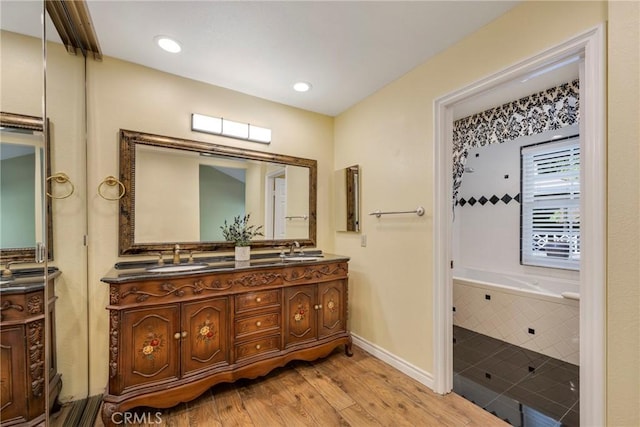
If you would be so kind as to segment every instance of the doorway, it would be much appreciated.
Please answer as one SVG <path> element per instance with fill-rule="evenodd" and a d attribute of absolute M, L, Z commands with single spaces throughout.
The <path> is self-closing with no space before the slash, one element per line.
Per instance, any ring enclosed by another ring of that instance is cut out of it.
<path fill-rule="evenodd" d="M 287 206 L 286 169 L 283 167 L 277 169 L 267 173 L 266 177 L 265 220 L 265 239 L 282 239 L 286 238 L 286 225 L 285 221 Z"/>
<path fill-rule="evenodd" d="M 579 321 L 581 333 L 580 348 L 580 424 L 603 425 L 605 420 L 605 346 L 606 216 L 606 175 L 605 107 L 604 26 L 601 25 L 548 50 L 468 86 L 437 99 L 434 106 L 435 123 L 434 148 L 436 190 L 434 198 L 434 368 L 434 388 L 437 393 L 449 393 L 453 387 L 453 355 L 452 236 L 453 214 L 452 210 L 453 180 L 451 172 L 453 165 L 452 153 L 453 113 L 455 106 L 516 79 L 521 78 L 549 65 L 577 55 L 584 61 L 581 70 L 581 106 L 580 145 L 584 160 L 581 175 L 584 196 L 581 202 L 581 211 L 584 216 L 582 231 L 582 250 L 580 264 L 580 310 Z"/>

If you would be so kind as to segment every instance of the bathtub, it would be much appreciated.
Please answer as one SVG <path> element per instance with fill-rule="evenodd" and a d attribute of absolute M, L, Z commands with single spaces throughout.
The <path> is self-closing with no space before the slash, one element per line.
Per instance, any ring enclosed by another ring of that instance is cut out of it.
<path fill-rule="evenodd" d="M 580 300 L 579 286 L 579 282 L 571 280 L 530 275 L 519 275 L 508 273 L 502 273 L 466 268 L 464 269 L 454 270 L 453 279 L 455 281 L 484 286 L 493 286 L 497 288 L 518 292 L 519 291 L 535 295 Z"/>
<path fill-rule="evenodd" d="M 453 324 L 576 365 L 579 365 L 579 282 L 565 279 L 500 273 L 471 269 L 454 270 L 453 281 Z"/>

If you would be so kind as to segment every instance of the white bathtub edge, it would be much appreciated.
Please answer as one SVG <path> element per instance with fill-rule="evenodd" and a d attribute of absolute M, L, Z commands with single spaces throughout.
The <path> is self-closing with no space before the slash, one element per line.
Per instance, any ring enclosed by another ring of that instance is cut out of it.
<path fill-rule="evenodd" d="M 580 301 L 580 295 L 579 293 L 571 292 L 562 292 L 561 295 L 563 298 L 568 299 Z"/>

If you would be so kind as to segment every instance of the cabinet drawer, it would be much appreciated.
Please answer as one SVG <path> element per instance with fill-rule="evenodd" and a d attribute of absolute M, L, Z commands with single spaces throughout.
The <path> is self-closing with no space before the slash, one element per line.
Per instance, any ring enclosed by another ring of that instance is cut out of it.
<path fill-rule="evenodd" d="M 280 290 L 276 289 L 277 290 L 270 290 L 251 292 L 238 295 L 235 298 L 235 309 L 236 313 L 239 313 L 250 310 L 267 307 L 280 307 Z"/>
<path fill-rule="evenodd" d="M 235 338 L 240 339 L 256 333 L 264 333 L 280 329 L 280 312 L 275 313 L 268 313 L 256 316 L 235 320 Z"/>
<path fill-rule="evenodd" d="M 240 344 L 235 346 L 236 362 L 267 352 L 279 350 L 279 347 L 281 339 L 280 334 Z"/>
<path fill-rule="evenodd" d="M 2 310 L 0 313 L 0 321 L 6 322 L 13 321 L 20 321 L 44 314 L 44 292 L 41 290 L 36 292 L 24 293 L 2 294 L 0 297 L 0 303 L 2 306 Z"/>

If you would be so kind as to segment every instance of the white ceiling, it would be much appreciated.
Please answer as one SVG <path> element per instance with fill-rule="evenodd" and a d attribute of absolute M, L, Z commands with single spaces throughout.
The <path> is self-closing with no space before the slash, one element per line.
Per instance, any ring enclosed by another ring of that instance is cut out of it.
<path fill-rule="evenodd" d="M 103 54 L 292 106 L 333 116 L 337 115 L 504 13 L 519 1 L 276 1 L 108 1 L 88 0 L 88 5 Z M 2 29 L 27 33 L 17 17 L 27 6 L 38 11 L 42 7 L 40 2 L 17 2 L 2 0 Z M 173 55 L 160 50 L 152 41 L 158 35 L 172 36 L 181 42 L 183 51 Z M 314 86 L 310 92 L 302 94 L 292 90 L 293 83 L 300 80 L 309 81 Z M 37 25 L 31 32 L 40 35 Z"/>
<path fill-rule="evenodd" d="M 104 54 L 281 103 L 333 116 L 340 113 L 502 14 L 517 3 L 501 1 L 336 2 L 294 1 L 269 2 L 173 1 L 89 1 L 88 5 Z M 184 51 L 176 55 L 167 54 L 153 44 L 154 35 L 170 35 L 181 42 Z M 292 85 L 301 79 L 313 85 L 311 92 L 301 94 L 292 90 Z"/>
<path fill-rule="evenodd" d="M 512 8 L 518 1 L 240 1 L 143 1 L 87 0 L 88 6 L 103 54 L 178 75 L 300 108 L 333 116 L 342 112 Z M 578 63 L 574 62 L 523 82 L 517 80 L 457 105 L 454 110 L 455 120 L 568 81 L 578 76 Z M 0 28 L 40 37 L 42 2 L 0 0 Z M 181 42 L 183 49 L 178 55 L 164 52 L 153 43 L 156 35 L 172 36 Z M 314 85 L 310 92 L 298 93 L 292 90 L 292 84 L 301 79 Z M 48 19 L 48 38 L 60 42 L 53 26 Z"/>

